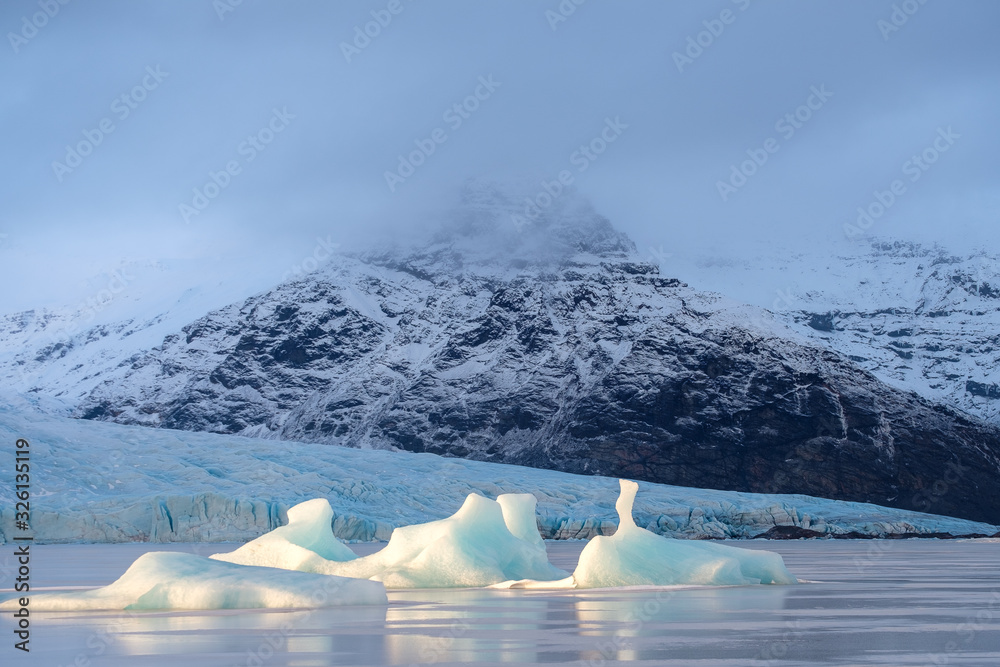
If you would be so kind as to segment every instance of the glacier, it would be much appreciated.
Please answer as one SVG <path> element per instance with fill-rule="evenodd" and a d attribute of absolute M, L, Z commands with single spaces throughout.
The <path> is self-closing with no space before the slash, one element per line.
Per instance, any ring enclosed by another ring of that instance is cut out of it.
<path fill-rule="evenodd" d="M 332 509 L 332 530 L 342 540 L 387 541 L 394 528 L 447 518 L 471 492 L 491 499 L 509 493 L 530 493 L 537 501 L 537 527 L 545 539 L 581 539 L 614 532 L 616 479 L 403 452 L 352 449 L 313 443 L 288 442 L 76 420 L 38 413 L 25 403 L 0 402 L 0 439 L 30 438 L 32 455 L 31 525 L 37 543 L 108 542 L 246 542 L 287 523 L 289 508 L 307 499 L 326 498 Z M 796 526 L 828 535 L 855 533 L 872 537 L 906 533 L 995 534 L 1000 528 L 993 525 L 863 503 L 826 500 L 809 496 L 718 491 L 650 483 L 635 505 L 636 523 L 657 534 L 682 538 L 750 538 L 777 526 Z M 0 486 L 0 541 L 9 541 L 14 533 L 12 485 Z M 13 457 L 0 460 L 0 477 L 13 480 Z M 523 539 L 525 526 L 510 531 Z"/>

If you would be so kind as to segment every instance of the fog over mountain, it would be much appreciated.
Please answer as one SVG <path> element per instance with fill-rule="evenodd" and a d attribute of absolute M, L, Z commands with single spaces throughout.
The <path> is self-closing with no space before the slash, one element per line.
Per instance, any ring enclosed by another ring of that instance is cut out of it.
<path fill-rule="evenodd" d="M 739 253 L 749 242 L 774 249 L 828 248 L 832 255 L 855 247 L 843 230 L 898 179 L 906 189 L 864 234 L 941 245 L 960 255 L 997 245 L 997 48 L 993 33 L 1000 10 L 993 2 L 917 3 L 915 13 L 899 15 L 901 3 L 825 1 L 782 5 L 745 0 L 679 4 L 642 0 L 617 3 L 417 2 L 402 0 L 398 14 L 388 14 L 384 0 L 351 3 L 175 2 L 62 3 L 48 19 L 35 0 L 13 0 L 0 7 L 5 49 L 0 104 L 7 129 L 0 220 L 0 273 L 19 289 L 4 291 L 0 311 L 71 305 L 93 298 L 123 264 L 168 267 L 146 273 L 186 289 L 253 275 L 273 283 L 312 254 L 320 238 L 346 247 L 433 226 L 432 218 L 468 177 L 529 177 L 537 192 L 563 172 L 651 258 L 653 249 L 676 262 L 701 255 L 703 245 Z M 433 135 L 445 139 L 391 192 L 385 178 Z M 179 210 L 215 188 L 212 174 L 225 186 L 188 222 Z M 609 118 L 627 126 L 604 148 L 599 140 Z M 723 201 L 718 183 L 742 182 L 732 169 L 754 172 Z M 959 137 L 935 158 L 934 141 L 948 128 Z M 903 166 L 916 156 L 928 167 L 915 182 Z M 68 174 L 62 170 L 72 152 L 88 152 Z M 758 167 L 745 162 L 764 150 L 767 160 Z M 785 284 L 752 293 L 758 302 Z"/>

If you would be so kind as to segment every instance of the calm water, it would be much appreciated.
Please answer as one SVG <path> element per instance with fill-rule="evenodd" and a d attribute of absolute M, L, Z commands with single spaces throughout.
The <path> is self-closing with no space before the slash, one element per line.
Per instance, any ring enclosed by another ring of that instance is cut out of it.
<path fill-rule="evenodd" d="M 671 591 L 639 590 L 561 592 L 470 590 L 389 591 L 390 606 L 291 612 L 251 611 L 142 613 L 33 613 L 30 656 L 13 649 L 12 621 L 6 612 L 0 622 L 0 664 L 123 666 L 177 664 L 193 667 L 221 665 L 317 666 L 326 665 L 550 663 L 595 664 L 634 662 L 661 665 L 892 665 L 1000 665 L 1000 541 L 860 541 L 740 542 L 736 546 L 779 551 L 794 574 L 811 582 L 802 585 L 688 589 Z M 218 545 L 144 545 L 35 545 L 32 566 L 33 584 L 60 588 L 106 584 L 118 577 L 139 554 L 149 550 L 177 549 L 207 554 L 229 549 Z M 583 543 L 548 543 L 551 560 L 564 569 L 572 569 Z M 0 563 L 8 563 L 13 547 L 0 545 Z M 0 588 L 9 590 L 12 582 L 5 570 Z M 371 553 L 374 545 L 357 545 L 358 552 Z"/>

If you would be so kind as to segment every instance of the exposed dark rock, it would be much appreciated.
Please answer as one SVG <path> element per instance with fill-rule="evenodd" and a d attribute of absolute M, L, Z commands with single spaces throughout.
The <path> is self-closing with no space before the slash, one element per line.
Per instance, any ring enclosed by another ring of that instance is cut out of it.
<path fill-rule="evenodd" d="M 762 539 L 783 540 L 804 539 L 823 538 L 827 536 L 820 532 L 795 526 L 782 525 L 776 526 L 763 533 L 756 535 L 751 539 Z"/>
<path fill-rule="evenodd" d="M 810 315 L 808 323 L 809 326 L 818 331 L 822 331 L 829 332 L 834 331 L 834 313 L 829 313 L 817 314 L 815 313 Z"/>
<path fill-rule="evenodd" d="M 972 395 L 979 396 L 991 399 L 1000 399 L 1000 386 L 996 383 L 982 383 L 969 380 L 966 383 L 966 391 Z"/>

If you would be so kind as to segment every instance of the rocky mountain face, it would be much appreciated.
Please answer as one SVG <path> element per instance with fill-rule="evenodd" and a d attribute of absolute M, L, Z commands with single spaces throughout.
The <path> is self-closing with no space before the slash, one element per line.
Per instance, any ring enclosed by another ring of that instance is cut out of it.
<path fill-rule="evenodd" d="M 714 489 L 811 494 L 1000 523 L 1000 430 L 976 418 L 885 384 L 846 356 L 809 341 L 760 310 L 692 289 L 640 259 L 630 241 L 586 206 L 567 194 L 525 224 L 510 224 L 510 214 L 525 212 L 520 200 L 485 186 L 468 190 L 462 208 L 438 237 L 416 250 L 391 249 L 340 258 L 322 270 L 197 319 L 147 353 L 134 356 L 81 400 L 76 416 L 124 423 L 371 448 L 389 448 Z"/>
<path fill-rule="evenodd" d="M 721 244 L 669 255 L 649 247 L 652 259 L 661 262 L 661 270 L 689 283 L 766 308 L 814 343 L 840 352 L 890 385 L 950 405 L 1000 426 L 1000 257 L 985 250 L 956 254 L 943 248 L 896 240 L 869 239 L 848 244 L 820 246 L 787 242 L 727 247 Z"/>
<path fill-rule="evenodd" d="M 787 314 L 808 337 L 823 345 L 835 349 L 889 383 L 941 401 L 1000 425 L 1000 258 L 982 253 L 959 257 L 939 248 L 904 242 L 873 242 L 868 253 L 846 261 L 878 268 L 878 272 L 858 273 L 849 298 L 806 292 Z"/>

